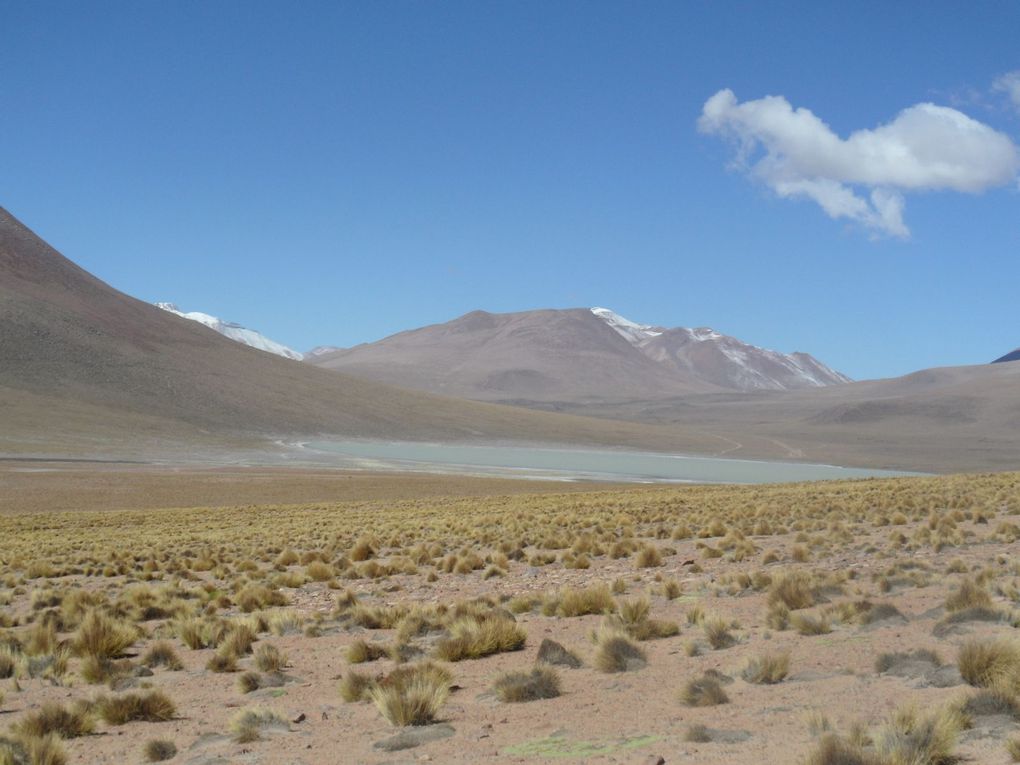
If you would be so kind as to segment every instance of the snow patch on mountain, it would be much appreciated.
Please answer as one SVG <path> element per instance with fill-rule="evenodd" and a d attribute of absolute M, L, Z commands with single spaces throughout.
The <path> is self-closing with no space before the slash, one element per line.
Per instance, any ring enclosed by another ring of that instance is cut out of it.
<path fill-rule="evenodd" d="M 830 368 L 810 355 L 802 353 L 787 354 L 749 344 L 706 327 L 669 329 L 634 322 L 607 308 L 597 307 L 590 311 L 653 360 L 710 376 L 714 383 L 745 390 L 781 390 L 808 387 L 818 387 L 849 382 L 850 378 Z"/>
<path fill-rule="evenodd" d="M 601 319 L 632 344 L 638 345 L 643 341 L 663 334 L 653 326 L 640 324 L 627 319 L 607 308 L 596 307 L 590 309 L 593 314 Z"/>
<path fill-rule="evenodd" d="M 295 360 L 303 360 L 303 354 L 268 338 L 256 331 L 202 312 L 185 312 L 173 303 L 157 302 L 157 307 L 186 319 L 198 322 L 231 339 L 254 348 L 287 358 Z"/>

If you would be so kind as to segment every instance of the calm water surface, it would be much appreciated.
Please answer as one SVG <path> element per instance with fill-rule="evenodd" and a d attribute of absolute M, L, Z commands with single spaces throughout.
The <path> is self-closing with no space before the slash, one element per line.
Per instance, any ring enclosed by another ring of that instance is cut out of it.
<path fill-rule="evenodd" d="M 307 442 L 305 448 L 339 457 L 341 463 L 353 467 L 505 475 L 520 475 L 526 477 L 615 481 L 742 483 L 747 484 L 911 475 L 903 472 L 850 468 L 816 464 L 758 461 L 642 452 L 586 449 L 459 445 L 409 442 L 354 441 Z"/>

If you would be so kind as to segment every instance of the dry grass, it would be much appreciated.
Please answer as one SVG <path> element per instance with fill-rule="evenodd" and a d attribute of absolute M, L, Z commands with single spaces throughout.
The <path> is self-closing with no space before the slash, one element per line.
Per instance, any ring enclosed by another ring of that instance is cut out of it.
<path fill-rule="evenodd" d="M 248 743 L 259 740 L 263 731 L 270 728 L 289 729 L 287 722 L 284 718 L 274 711 L 264 707 L 254 707 L 238 711 L 231 719 L 229 723 L 229 730 L 235 742 L 240 743 Z"/>
<path fill-rule="evenodd" d="M 602 672 L 611 673 L 630 671 L 643 668 L 647 663 L 646 654 L 641 649 L 626 633 L 609 630 L 602 630 L 595 637 L 596 642 L 593 663 L 596 669 Z"/>
<path fill-rule="evenodd" d="M 523 702 L 544 699 L 554 698 L 560 695 L 560 679 L 558 673 L 550 667 L 536 667 L 529 672 L 510 672 L 500 675 L 494 683 L 493 688 L 498 698 L 504 702 Z"/>
<path fill-rule="evenodd" d="M 721 705 L 729 702 L 729 698 L 718 679 L 707 675 L 698 678 L 689 680 L 684 685 L 680 693 L 680 701 L 688 707 L 703 707 Z"/>
<path fill-rule="evenodd" d="M 172 700 L 162 691 L 155 690 L 139 693 L 128 693 L 117 696 L 99 698 L 96 702 L 96 709 L 101 719 L 109 725 L 122 725 L 133 721 L 162 722 L 174 719 L 177 713 L 176 707 Z"/>
<path fill-rule="evenodd" d="M 424 725 L 433 722 L 449 695 L 450 674 L 432 665 L 427 664 L 405 668 L 401 674 L 393 673 L 383 682 L 373 685 L 367 693 L 384 717 L 394 726 L 411 726 Z"/>
<path fill-rule="evenodd" d="M 39 710 L 24 714 L 12 729 L 19 737 L 41 739 L 53 734 L 65 739 L 89 735 L 95 731 L 95 718 L 90 708 L 86 704 L 63 705 L 57 702 L 46 702 Z"/>
<path fill-rule="evenodd" d="M 988 688 L 1003 688 L 1015 692 L 1020 689 L 1020 641 L 1002 637 L 1001 639 L 977 639 L 968 641 L 961 647 L 957 660 L 958 669 L 965 681 L 974 686 Z"/>
<path fill-rule="evenodd" d="M 497 653 L 520 650 L 524 647 L 527 636 L 526 632 L 512 620 L 496 615 L 481 618 L 467 617 L 453 622 L 448 628 L 449 636 L 438 643 L 435 648 L 435 657 L 447 661 L 459 661 L 467 659 L 477 659 Z"/>
<path fill-rule="evenodd" d="M 772 654 L 764 654 L 749 658 L 741 673 L 744 680 L 751 683 L 760 684 L 775 684 L 781 682 L 789 674 L 790 656 L 788 652 Z"/>
<path fill-rule="evenodd" d="M 171 759 L 177 755 L 177 747 L 172 741 L 161 739 L 154 739 L 146 742 L 143 752 L 146 762 L 162 762 Z"/>

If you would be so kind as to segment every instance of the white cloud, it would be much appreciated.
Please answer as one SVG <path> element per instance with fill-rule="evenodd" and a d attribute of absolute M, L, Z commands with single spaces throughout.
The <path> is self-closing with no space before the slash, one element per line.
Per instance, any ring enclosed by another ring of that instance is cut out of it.
<path fill-rule="evenodd" d="M 904 192 L 946 190 L 974 193 L 1011 183 L 1020 172 L 1020 153 L 1009 137 L 953 109 L 924 102 L 901 111 L 892 122 L 841 137 L 807 108 L 795 109 L 780 95 L 739 103 L 732 90 L 720 90 L 705 103 L 698 125 L 702 132 L 730 137 L 738 144 L 736 164 L 784 198 L 807 198 L 816 202 L 832 219 L 846 218 L 887 235 L 906 238 L 910 232 L 903 219 Z"/>
<path fill-rule="evenodd" d="M 1020 70 L 1014 70 L 1003 75 L 996 79 L 992 86 L 994 91 L 1001 92 L 1005 94 L 1017 111 L 1020 111 Z"/>

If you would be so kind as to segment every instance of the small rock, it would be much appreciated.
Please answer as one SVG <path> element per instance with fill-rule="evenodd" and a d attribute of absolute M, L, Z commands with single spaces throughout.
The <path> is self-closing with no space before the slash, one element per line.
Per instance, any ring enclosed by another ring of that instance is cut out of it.
<path fill-rule="evenodd" d="M 291 723 L 298 724 L 306 720 L 306 716 L 304 713 L 300 713 L 292 718 Z"/>
<path fill-rule="evenodd" d="M 455 731 L 453 727 L 447 724 L 436 724 L 434 725 L 411 728 L 406 729 L 388 738 L 374 743 L 373 747 L 379 750 L 393 752 L 413 748 L 429 742 L 447 738 L 453 735 Z"/>
<path fill-rule="evenodd" d="M 656 755 L 650 755 L 643 761 L 642 765 L 666 765 L 666 760 L 662 756 Z"/>

